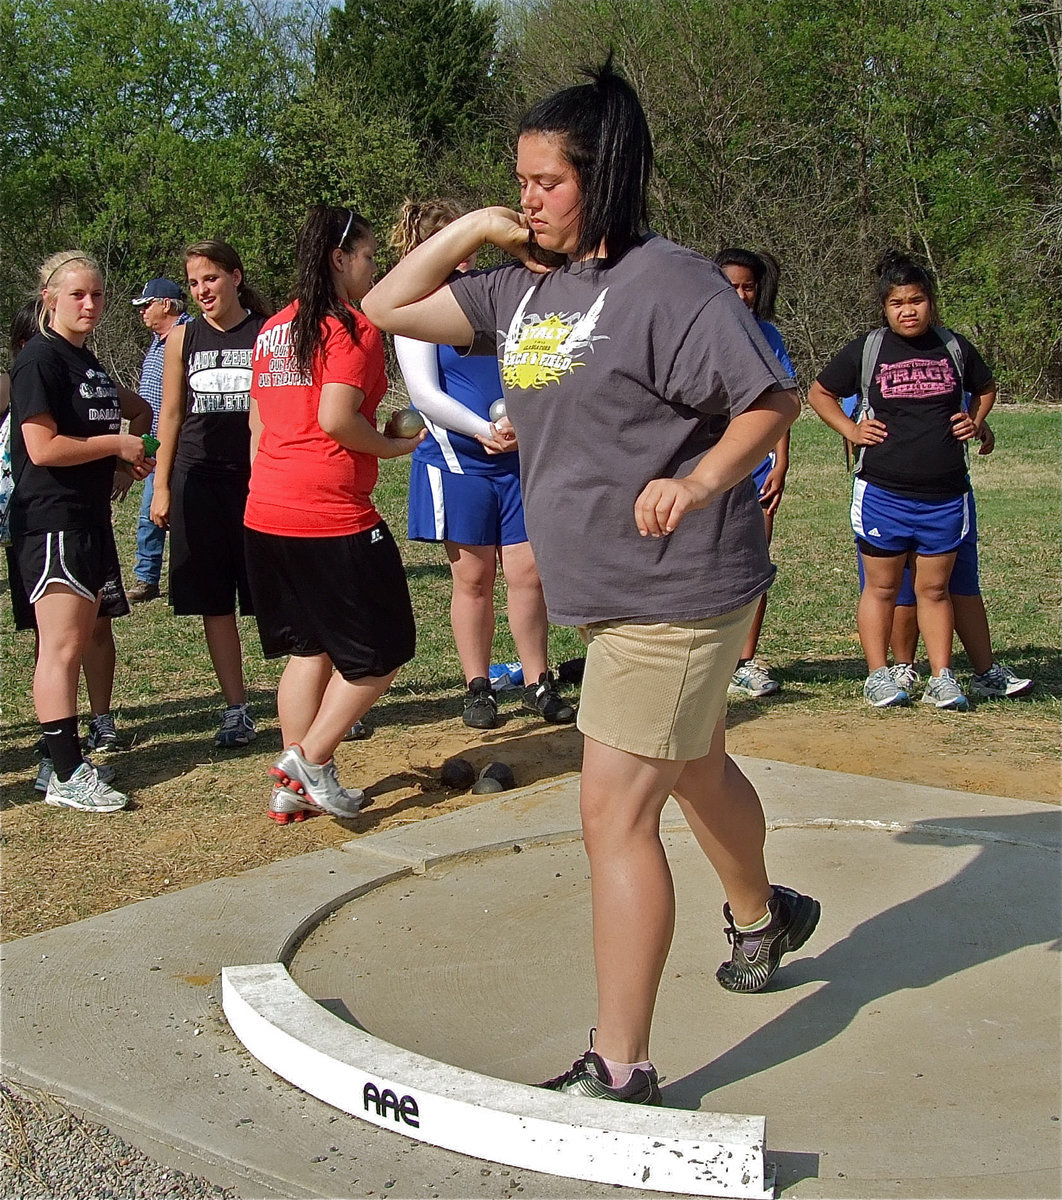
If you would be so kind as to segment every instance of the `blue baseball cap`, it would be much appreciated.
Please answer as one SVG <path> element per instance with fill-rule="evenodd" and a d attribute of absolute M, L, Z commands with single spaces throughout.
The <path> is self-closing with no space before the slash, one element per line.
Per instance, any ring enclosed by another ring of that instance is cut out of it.
<path fill-rule="evenodd" d="M 145 284 L 141 295 L 130 302 L 136 307 L 143 307 L 158 299 L 167 299 L 180 300 L 184 298 L 181 288 L 173 281 L 167 278 L 161 277 L 150 280 Z"/>

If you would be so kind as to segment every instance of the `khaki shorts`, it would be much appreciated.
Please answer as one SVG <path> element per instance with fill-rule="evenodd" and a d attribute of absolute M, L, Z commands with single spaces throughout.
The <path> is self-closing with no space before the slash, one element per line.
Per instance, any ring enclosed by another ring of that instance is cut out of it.
<path fill-rule="evenodd" d="M 640 756 L 677 761 L 692 761 L 708 753 L 717 722 L 725 711 L 727 690 L 758 604 L 758 599 L 725 615 L 689 622 L 640 624 L 619 622 L 600 622 L 578 629 L 588 649 L 578 711 L 578 729 L 596 741 Z"/>

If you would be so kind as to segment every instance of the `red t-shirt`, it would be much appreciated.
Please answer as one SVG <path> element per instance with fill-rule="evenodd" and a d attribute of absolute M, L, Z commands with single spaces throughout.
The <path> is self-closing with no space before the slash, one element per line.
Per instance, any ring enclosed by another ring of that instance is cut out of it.
<path fill-rule="evenodd" d="M 381 333 L 359 311 L 352 309 L 357 328 L 356 343 L 336 317 L 326 317 L 324 334 L 308 379 L 298 372 L 292 355 L 291 324 L 298 307 L 296 301 L 265 323 L 255 343 L 251 389 L 264 428 L 252 466 L 245 525 L 259 532 L 292 537 L 341 536 L 370 529 L 381 519 L 370 497 L 378 476 L 378 458 L 346 449 L 323 431 L 318 422 L 319 399 L 324 384 L 341 383 L 357 388 L 366 396 L 359 411 L 374 426 L 375 412 L 388 386 Z"/>

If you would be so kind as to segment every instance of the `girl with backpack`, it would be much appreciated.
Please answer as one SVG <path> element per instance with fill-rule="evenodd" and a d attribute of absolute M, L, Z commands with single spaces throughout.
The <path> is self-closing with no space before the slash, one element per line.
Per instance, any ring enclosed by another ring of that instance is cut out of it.
<path fill-rule="evenodd" d="M 882 327 L 852 340 L 827 364 L 811 388 L 807 399 L 818 416 L 855 446 L 854 485 L 851 518 L 866 582 L 857 609 L 857 625 L 868 668 L 863 697 L 874 708 L 908 704 L 910 697 L 887 666 L 888 643 L 905 564 L 911 562 L 918 620 L 932 671 L 921 700 L 942 709 L 968 711 L 969 703 L 950 670 L 954 617 L 948 586 L 958 548 L 971 527 L 972 511 L 966 443 L 980 436 L 982 424 L 995 401 L 995 380 L 980 354 L 965 338 L 939 325 L 935 282 L 927 270 L 905 254 L 889 250 L 876 267 Z M 862 398 L 854 419 L 845 415 L 840 399 L 857 391 Z M 973 396 L 968 412 L 964 408 L 964 390 Z"/>

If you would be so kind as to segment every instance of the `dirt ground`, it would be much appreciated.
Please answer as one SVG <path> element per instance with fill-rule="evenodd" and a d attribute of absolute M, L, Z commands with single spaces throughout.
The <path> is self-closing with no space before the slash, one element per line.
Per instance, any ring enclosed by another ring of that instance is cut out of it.
<path fill-rule="evenodd" d="M 336 755 L 342 781 L 364 788 L 370 801 L 354 819 L 321 817 L 281 826 L 265 818 L 271 785 L 266 770 L 280 749 L 279 729 L 266 723 L 254 745 L 236 753 L 213 750 L 212 738 L 185 748 L 183 762 L 149 754 L 152 741 L 111 757 L 120 785 L 134 800 L 127 812 L 97 817 L 48 807 L 31 788 L 33 761 L 28 747 L 8 756 L 2 777 L 3 939 L 19 937 L 193 885 L 462 808 L 490 798 L 445 788 L 438 777 L 442 762 L 457 754 L 468 759 L 477 772 L 494 759 L 508 763 L 520 788 L 539 785 L 579 770 L 582 738 L 574 727 L 551 727 L 520 710 L 515 694 L 502 699 L 500 728 L 480 734 L 463 727 L 455 704 L 413 703 L 403 708 L 401 724 L 385 710 L 368 715 L 375 727 L 368 739 L 341 744 Z M 764 701 L 739 701 L 730 705 L 728 745 L 732 753 L 857 774 L 1054 804 L 1060 803 L 1057 724 L 1018 701 L 982 704 L 966 716 L 922 708 L 872 711 L 853 704 L 811 711 L 790 691 Z"/>

